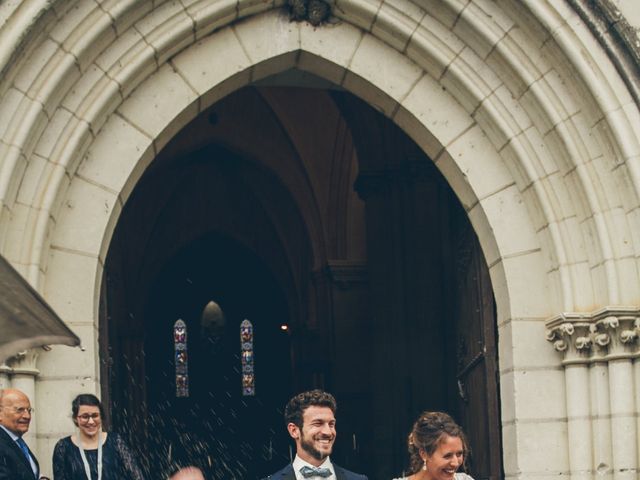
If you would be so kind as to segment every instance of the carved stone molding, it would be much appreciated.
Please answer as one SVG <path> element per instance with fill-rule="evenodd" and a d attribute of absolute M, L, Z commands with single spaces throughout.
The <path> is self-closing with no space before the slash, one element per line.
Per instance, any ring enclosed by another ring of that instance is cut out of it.
<path fill-rule="evenodd" d="M 290 17 L 292 21 L 307 21 L 314 26 L 318 26 L 328 21 L 331 14 L 331 4 L 323 0 L 287 0 L 287 6 L 289 7 Z"/>
<path fill-rule="evenodd" d="M 638 39 L 638 32 L 625 18 L 617 6 L 618 1 L 610 0 L 569 0 L 568 2 L 578 14 L 600 44 L 626 84 L 636 103 L 640 106 L 640 43 Z"/>
<path fill-rule="evenodd" d="M 587 363 L 619 359 L 640 357 L 640 307 L 630 306 L 609 306 L 589 313 L 579 312 L 572 312 L 562 313 L 547 320 L 546 325 L 546 339 L 553 344 L 556 350 L 564 354 L 563 364 Z"/>
<path fill-rule="evenodd" d="M 10 370 L 10 374 L 14 375 L 17 374 L 37 376 L 40 373 L 36 366 L 39 354 L 39 350 L 31 349 L 19 353 L 8 359 L 6 363 Z"/>

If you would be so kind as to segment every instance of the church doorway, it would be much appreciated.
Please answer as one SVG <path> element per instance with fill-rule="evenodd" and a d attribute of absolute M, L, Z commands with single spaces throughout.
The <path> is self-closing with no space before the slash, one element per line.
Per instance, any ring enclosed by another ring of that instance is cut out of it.
<path fill-rule="evenodd" d="M 293 203 L 270 174 L 223 148 L 207 148 L 192 152 L 180 164 L 158 162 L 141 181 L 121 217 L 107 261 L 104 337 L 111 339 L 105 349 L 102 373 L 105 383 L 103 397 L 110 404 L 111 423 L 117 430 L 128 432 L 132 442 L 139 446 L 151 478 L 161 478 L 178 465 L 198 464 L 211 479 L 254 478 L 289 461 L 289 446 L 281 411 L 292 391 L 291 339 L 287 329 L 293 317 L 299 317 L 291 262 L 286 261 L 284 249 L 257 195 L 265 195 L 282 202 L 279 212 L 288 229 L 288 239 L 300 246 L 295 260 L 302 270 L 309 257 L 295 210 L 286 210 Z M 240 329 L 245 320 L 251 322 L 253 332 L 251 352 L 255 392 L 245 392 L 244 345 Z M 178 343 L 185 344 L 187 390 L 180 393 L 177 365 Z M 177 343 L 174 330 L 179 320 L 185 323 L 186 339 Z"/>
<path fill-rule="evenodd" d="M 163 458 L 178 462 L 197 460 L 213 478 L 259 478 L 289 462 L 289 446 L 281 415 L 287 397 L 305 388 L 322 387 L 335 394 L 340 404 L 334 462 L 376 478 L 394 478 L 406 468 L 406 436 L 415 417 L 423 410 L 446 410 L 468 431 L 473 452 L 469 471 L 478 479 L 502 479 L 495 311 L 488 269 L 467 215 L 434 164 L 401 129 L 368 105 L 349 94 L 306 77 L 306 89 L 280 85 L 302 81 L 294 71 L 262 84 L 241 90 L 218 102 L 175 136 L 149 167 L 123 209 L 105 264 L 101 330 L 103 396 L 109 402 L 114 428 L 126 432 L 149 454 L 149 467 L 158 479 Z M 241 397 L 239 325 L 247 317 L 255 326 L 256 396 L 249 399 Z M 187 324 L 190 398 L 176 398 L 172 328 L 178 318 Z M 225 322 L 203 322 L 203 314 L 212 301 L 221 310 Z"/>
<path fill-rule="evenodd" d="M 280 409 L 290 395 L 291 367 L 289 337 L 280 327 L 288 324 L 288 311 L 282 291 L 264 264 L 248 248 L 218 234 L 209 234 L 180 251 L 161 272 L 152 288 L 145 318 L 145 337 L 144 341 L 148 427 L 148 454 L 155 478 L 161 478 L 158 465 L 169 471 L 171 465 L 200 465 L 209 478 L 252 478 L 288 460 L 288 440 L 282 424 Z M 186 332 L 186 367 L 185 385 L 176 385 L 176 338 L 172 338 L 174 324 L 184 321 Z M 247 342 L 241 338 L 241 324 L 251 321 L 250 362 L 242 361 L 243 344 Z M 253 383 L 243 384 L 243 364 L 250 367 Z"/>

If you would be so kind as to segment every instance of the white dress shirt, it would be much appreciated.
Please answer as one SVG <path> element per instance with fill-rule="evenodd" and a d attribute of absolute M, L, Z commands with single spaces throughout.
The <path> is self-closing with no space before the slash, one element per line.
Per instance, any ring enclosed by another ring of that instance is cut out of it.
<path fill-rule="evenodd" d="M 305 466 L 316 467 L 303 460 L 298 456 L 296 456 L 292 464 L 296 478 L 298 480 L 313 480 L 311 479 L 307 479 L 300 473 L 300 469 Z M 335 470 L 328 456 L 323 463 L 318 467 L 323 468 L 327 468 L 331 470 L 331 475 L 328 477 L 326 477 L 326 480 L 336 480 Z M 317 480 L 321 480 L 319 476 Z"/>

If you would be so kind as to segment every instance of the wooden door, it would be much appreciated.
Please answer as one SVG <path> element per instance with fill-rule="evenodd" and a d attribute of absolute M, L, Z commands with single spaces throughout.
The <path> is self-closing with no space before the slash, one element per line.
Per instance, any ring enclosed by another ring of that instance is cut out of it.
<path fill-rule="evenodd" d="M 451 344 L 455 346 L 456 364 L 454 394 L 457 417 L 467 433 L 471 451 L 468 461 L 468 470 L 478 480 L 490 479 L 497 480 L 503 478 L 502 467 L 499 404 L 495 304 L 488 269 L 477 238 L 467 222 L 454 228 L 456 243 L 454 265 L 456 293 L 453 305 L 454 321 Z"/>

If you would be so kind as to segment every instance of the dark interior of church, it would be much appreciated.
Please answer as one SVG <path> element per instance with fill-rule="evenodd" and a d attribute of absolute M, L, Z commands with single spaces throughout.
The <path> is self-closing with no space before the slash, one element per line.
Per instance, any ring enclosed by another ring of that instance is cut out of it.
<path fill-rule="evenodd" d="M 502 478 L 500 448 L 495 309 L 488 269 L 469 219 L 434 162 L 393 122 L 350 93 L 329 87 L 292 87 L 273 82 L 237 91 L 213 105 L 181 131 L 159 152 L 130 196 L 116 226 L 106 261 L 101 303 L 100 341 L 102 390 L 112 428 L 127 435 L 144 454 L 151 478 L 162 478 L 174 465 L 197 464 L 212 479 L 254 479 L 273 473 L 290 461 L 292 446 L 281 415 L 288 397 L 306 388 L 324 388 L 338 400 L 337 439 L 331 461 L 380 480 L 398 477 L 407 469 L 406 438 L 415 417 L 424 410 L 447 410 L 466 430 L 471 448 L 469 470 L 477 480 Z M 242 395 L 240 324 L 245 318 L 253 323 L 255 395 Z M 173 326 L 179 318 L 186 323 L 189 396 L 177 397 Z"/>

